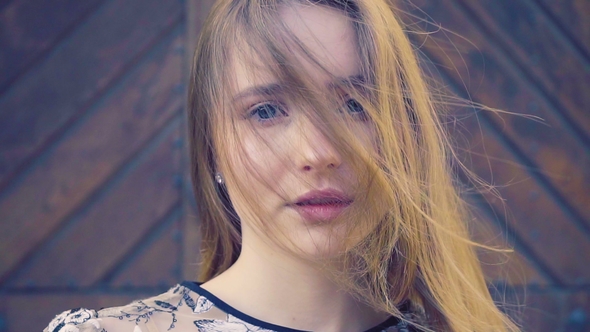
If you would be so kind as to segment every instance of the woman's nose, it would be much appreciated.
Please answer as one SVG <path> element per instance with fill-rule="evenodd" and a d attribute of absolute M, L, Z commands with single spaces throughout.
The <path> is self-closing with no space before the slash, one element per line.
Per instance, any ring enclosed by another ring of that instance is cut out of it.
<path fill-rule="evenodd" d="M 323 172 L 332 169 L 338 168 L 342 162 L 342 158 L 340 154 L 324 133 L 315 125 L 308 120 L 307 120 L 305 124 L 302 124 L 299 145 L 300 143 L 299 151 L 301 156 L 298 167 L 300 170 L 308 172 Z"/>

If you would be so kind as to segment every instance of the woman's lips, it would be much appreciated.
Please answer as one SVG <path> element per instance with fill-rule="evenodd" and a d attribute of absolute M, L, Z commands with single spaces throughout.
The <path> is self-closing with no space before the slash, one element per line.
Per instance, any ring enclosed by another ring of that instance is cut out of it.
<path fill-rule="evenodd" d="M 305 219 L 309 221 L 326 221 L 335 219 L 350 203 L 333 203 L 329 204 L 320 204 L 298 205 L 293 206 L 298 213 Z"/>
<path fill-rule="evenodd" d="M 291 205 L 306 221 L 327 221 L 332 220 L 342 213 L 342 211 L 352 203 L 352 199 L 349 198 L 341 192 L 336 190 L 322 190 L 318 191 L 312 191 L 298 198 L 296 202 Z"/>

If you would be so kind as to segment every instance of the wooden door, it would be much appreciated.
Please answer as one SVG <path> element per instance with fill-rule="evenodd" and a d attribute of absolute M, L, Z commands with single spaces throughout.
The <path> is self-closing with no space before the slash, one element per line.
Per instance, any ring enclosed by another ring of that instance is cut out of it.
<path fill-rule="evenodd" d="M 101 308 L 160 293 L 183 279 L 194 279 L 197 269 L 199 238 L 188 175 L 185 131 L 186 81 L 196 33 L 212 1 L 142 0 L 7 0 L 0 5 L 0 331 L 40 331 L 57 312 L 76 307 Z M 590 5 L 587 1 L 511 0 L 483 1 L 451 0 L 416 0 L 413 7 L 404 5 L 404 20 L 433 34 L 410 34 L 428 70 L 432 70 L 437 80 L 456 95 L 509 112 L 525 114 L 530 118 L 463 108 L 449 108 L 453 115 L 461 115 L 461 122 L 449 124 L 461 152 L 460 157 L 480 177 L 496 186 L 504 201 L 484 191 L 466 195 L 484 222 L 472 224 L 474 235 L 485 244 L 513 246 L 516 252 L 502 256 L 481 252 L 491 288 L 512 299 L 524 301 L 525 309 L 507 308 L 523 322 L 526 331 L 584 331 L 590 329 L 590 92 Z M 508 268 L 499 270 L 497 263 L 506 261 Z M 426 24 L 421 18 L 441 25 Z"/>

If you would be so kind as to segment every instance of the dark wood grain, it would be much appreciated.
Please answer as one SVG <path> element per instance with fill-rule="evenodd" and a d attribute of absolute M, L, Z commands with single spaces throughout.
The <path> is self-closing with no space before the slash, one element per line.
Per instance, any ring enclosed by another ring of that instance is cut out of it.
<path fill-rule="evenodd" d="M 201 239 L 195 201 L 192 187 L 190 171 L 190 153 L 188 150 L 188 136 L 186 125 L 183 129 L 183 141 L 182 147 L 184 150 L 182 163 L 183 173 L 182 191 L 183 203 L 181 222 L 182 236 L 182 276 L 184 280 L 197 280 L 200 259 Z M 192 56 L 197 43 L 198 35 L 201 27 L 213 4 L 214 0 L 186 0 L 186 9 L 188 13 L 186 18 L 187 22 L 186 47 L 187 49 L 187 74 L 192 64 Z"/>
<path fill-rule="evenodd" d="M 500 113 L 488 116 L 489 121 L 497 128 L 496 134 L 499 139 L 507 139 L 509 146 L 504 147 L 516 155 L 510 159 L 525 166 L 546 193 L 550 194 L 567 216 L 565 220 L 578 225 L 581 231 L 587 232 L 590 226 L 590 212 L 586 206 L 590 195 L 587 189 L 590 185 L 590 154 L 586 146 L 574 138 L 554 110 L 519 73 L 514 71 L 514 65 L 481 34 L 450 1 L 423 1 L 423 9 L 446 28 L 459 28 L 469 41 L 451 34 L 437 38 L 447 38 L 436 45 L 434 37 L 426 41 L 422 50 L 427 52 L 458 93 L 471 98 L 488 106 L 517 113 L 544 118 L 544 122 L 533 121 L 519 116 L 510 116 Z M 468 89 L 469 94 L 463 88 Z"/>
<path fill-rule="evenodd" d="M 153 225 L 166 216 L 173 207 L 178 204 L 180 198 L 175 179 L 179 171 L 179 153 L 172 148 L 179 135 L 180 119 L 176 118 L 154 140 L 128 168 L 118 175 L 122 179 L 112 184 L 85 209 L 75 216 L 73 222 L 55 236 L 53 240 L 41 249 L 40 253 L 20 271 L 14 281 L 9 283 L 9 288 L 44 287 L 87 287 L 97 284 L 103 275 L 126 256 L 129 251 L 148 234 Z"/>
<path fill-rule="evenodd" d="M 182 278 L 185 280 L 197 280 L 200 260 L 201 240 L 200 223 L 197 214 L 193 196 L 186 191 L 191 189 L 192 191 L 188 177 L 185 181 L 185 194 L 183 198 L 183 213 L 181 221 L 182 237 L 183 241 L 182 252 Z"/>
<path fill-rule="evenodd" d="M 555 190 L 554 199 L 562 199 L 560 204 L 578 216 L 569 217 L 570 221 L 583 223 L 587 231 L 590 226 L 590 211 L 587 207 L 587 197 L 590 184 L 590 154 L 587 146 L 576 140 L 551 106 L 531 88 L 530 83 L 513 70 L 513 66 L 483 34 L 466 19 L 464 13 L 446 1 L 425 1 L 423 9 L 432 14 L 433 19 L 452 30 L 461 28 L 462 37 L 446 34 L 447 44 L 434 45 L 433 40 L 426 43 L 424 49 L 433 60 L 441 65 L 441 71 L 450 78 L 455 87 L 465 86 L 469 91 L 469 95 L 460 87 L 460 93 L 486 105 L 508 111 L 543 118 L 543 123 L 516 116 L 492 116 L 488 117 L 502 131 L 498 134 L 508 138 L 523 157 L 532 162 L 529 171 L 536 173 L 552 187 L 548 190 Z M 456 46 L 461 53 L 451 49 Z"/>
<path fill-rule="evenodd" d="M 0 43 L 2 47 L 0 53 L 0 93 L 6 90 L 7 86 L 43 56 L 63 37 L 74 30 L 78 25 L 104 1 L 98 0 L 79 1 L 75 0 L 63 0 L 57 3 L 50 1 L 21 0 L 13 1 L 5 6 L 0 5 Z"/>
<path fill-rule="evenodd" d="M 465 17 L 471 17 L 473 22 L 477 22 L 495 38 L 497 47 L 503 47 L 506 51 L 531 79 L 533 84 L 539 86 L 544 93 L 555 105 L 554 111 L 565 116 L 577 129 L 582 131 L 581 136 L 590 144 L 590 94 L 586 92 L 590 86 L 590 60 L 581 56 L 557 27 L 539 8 L 529 1 L 502 0 L 493 2 L 456 0 L 458 4 L 463 5 L 467 9 Z M 576 132 L 569 132 L 570 137 Z"/>
<path fill-rule="evenodd" d="M 0 11 L 2 10 L 10 4 L 13 0 L 0 0 Z"/>
<path fill-rule="evenodd" d="M 534 2 L 541 4 L 546 10 L 552 18 L 556 19 L 563 28 L 570 38 L 574 39 L 579 47 L 584 50 L 587 57 L 590 53 L 590 20 L 587 19 L 590 15 L 590 3 L 586 0 L 562 0 L 558 1 L 548 0 L 534 0 Z M 583 69 L 588 72 L 588 66 Z"/>
<path fill-rule="evenodd" d="M 590 320 L 587 318 L 590 313 L 590 291 L 581 289 L 575 290 L 571 290 L 547 287 L 535 288 L 518 288 L 505 292 L 505 296 L 513 303 L 520 303 L 520 307 L 513 307 L 511 313 L 515 316 L 519 316 L 519 319 L 522 324 L 523 331 L 527 332 L 540 331 L 553 331 L 584 332 L 590 330 Z"/>
<path fill-rule="evenodd" d="M 174 208 L 170 215 L 166 217 L 156 231 L 156 234 L 150 234 L 142 240 L 140 251 L 135 257 L 126 257 L 123 262 L 125 265 L 123 269 L 108 282 L 113 287 L 138 287 L 161 286 L 172 285 L 180 282 L 181 256 L 180 252 L 181 248 L 183 235 L 180 228 L 180 220 L 181 214 L 180 203 L 175 210 Z M 156 237 L 153 241 L 150 237 Z"/>
<path fill-rule="evenodd" d="M 498 249 L 495 251 L 490 249 L 482 248 L 477 249 L 478 255 L 487 281 L 492 284 L 505 283 L 515 286 L 536 285 L 545 286 L 550 284 L 550 280 L 544 277 L 530 261 L 526 257 L 516 250 L 513 244 L 491 218 L 484 213 L 475 211 L 477 202 L 471 201 L 474 218 L 469 224 L 472 239 L 477 242 L 488 247 Z"/>
<path fill-rule="evenodd" d="M 587 185 L 589 179 L 585 149 L 560 127 L 560 123 L 536 95 L 531 91 L 521 77 L 510 71 L 511 66 L 502 55 L 497 53 L 477 31 L 449 1 L 423 1 L 422 8 L 432 15 L 435 21 L 443 23 L 443 27 L 456 26 L 462 22 L 462 31 L 467 31 L 472 44 L 448 34 L 451 43 L 435 45 L 428 41 L 424 48 L 455 87 L 465 84 L 475 100 L 491 106 L 523 113 L 540 115 L 548 120 L 551 128 L 519 117 L 509 117 L 501 115 L 479 114 L 488 125 L 484 130 L 485 149 L 478 145 L 477 137 L 472 140 L 473 145 L 472 152 L 492 156 L 493 176 L 489 173 L 490 161 L 486 158 L 474 158 L 473 167 L 485 180 L 501 186 L 511 185 L 500 191 L 506 199 L 510 224 L 528 247 L 532 248 L 535 257 L 529 257 L 540 265 L 547 265 L 558 283 L 573 285 L 586 283 L 590 274 L 589 269 L 570 257 L 572 252 L 585 253 L 589 251 L 585 225 L 581 225 L 576 213 L 589 214 L 585 206 L 588 198 Z M 465 125 L 471 133 L 478 133 L 480 129 L 478 122 Z M 497 202 L 495 209 L 500 213 L 506 208 Z M 534 168 L 522 163 L 530 159 Z M 467 56 L 463 57 L 452 47 L 456 47 Z M 568 205 L 575 206 L 574 215 Z"/>
<path fill-rule="evenodd" d="M 0 257 L 0 276 L 7 273 L 53 231 L 58 228 L 60 223 L 83 203 L 119 168 L 165 123 L 180 110 L 184 102 L 182 89 L 177 88 L 182 81 L 183 53 L 177 50 L 184 44 L 180 30 L 171 35 L 131 71 L 128 77 L 112 90 L 108 97 L 98 105 L 56 146 L 45 154 L 42 159 L 26 176 L 15 190 L 0 202 L 0 251 L 4 253 Z"/>
<path fill-rule="evenodd" d="M 576 225 L 570 222 L 569 217 L 559 205 L 538 183 L 532 179 L 528 170 L 520 165 L 506 148 L 495 132 L 483 121 L 474 115 L 463 117 L 460 123 L 463 127 L 460 133 L 470 145 L 462 147 L 468 151 L 469 157 L 465 162 L 469 168 L 476 171 L 478 176 L 496 187 L 502 199 L 498 199 L 493 193 L 482 192 L 497 215 L 511 227 L 515 233 L 532 252 L 533 256 L 527 259 L 536 260 L 536 264 L 542 266 L 546 265 L 549 270 L 544 272 L 556 277 L 552 284 L 571 285 L 581 285 L 590 282 L 590 269 L 579 261 L 590 261 L 590 240 Z M 571 257 L 572 253 L 577 253 L 576 258 Z"/>
<path fill-rule="evenodd" d="M 0 98 L 0 188 L 5 187 L 8 181 L 18 169 L 32 160 L 43 149 L 60 136 L 62 132 L 87 110 L 117 78 L 124 74 L 139 57 L 180 21 L 183 7 L 179 1 L 149 0 L 123 0 L 110 2 L 104 6 L 74 33 L 53 50 L 44 62 L 28 72 L 26 76 L 11 85 L 10 89 Z"/>

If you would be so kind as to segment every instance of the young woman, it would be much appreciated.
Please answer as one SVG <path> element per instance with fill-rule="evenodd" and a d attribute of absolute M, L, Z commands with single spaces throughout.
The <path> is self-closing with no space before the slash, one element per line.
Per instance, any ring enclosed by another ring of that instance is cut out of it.
<path fill-rule="evenodd" d="M 447 141 L 411 46 L 390 4 L 385 0 L 223 0 L 217 2 L 202 30 L 195 57 L 190 91 L 189 120 L 194 185 L 202 226 L 203 244 L 200 283 L 184 282 L 164 294 L 117 308 L 69 311 L 57 317 L 45 331 L 383 331 L 518 331 L 517 327 L 496 308 L 489 293 L 463 221 L 466 215 L 451 175 Z"/>

